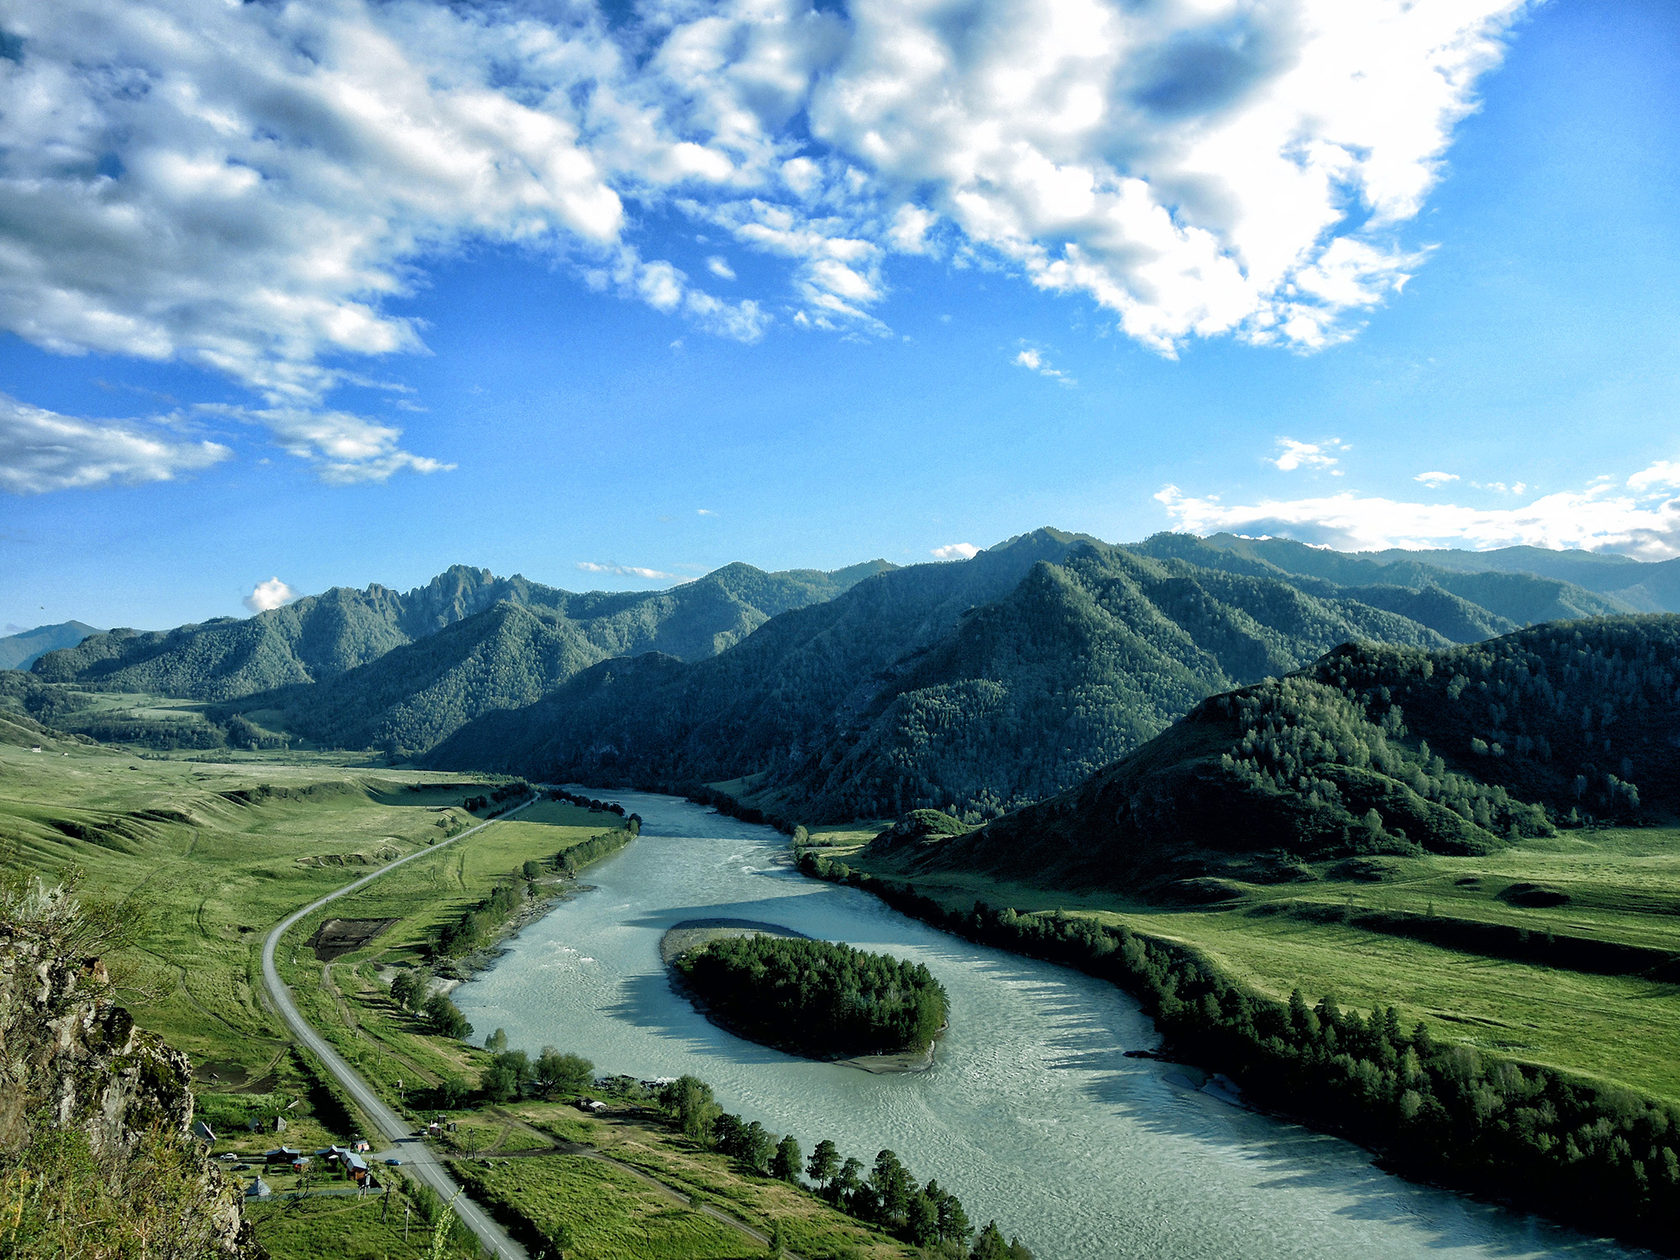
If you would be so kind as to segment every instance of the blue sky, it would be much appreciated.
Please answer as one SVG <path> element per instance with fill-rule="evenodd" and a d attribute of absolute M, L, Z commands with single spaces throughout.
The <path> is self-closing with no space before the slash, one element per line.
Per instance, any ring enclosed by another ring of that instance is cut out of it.
<path fill-rule="evenodd" d="M 221 0 L 68 1 L 50 8 L 0 5 L 0 208 L 0 532 L 0 626 L 69 620 L 161 628 L 336 585 L 414 586 L 456 561 L 576 589 L 663 586 L 739 558 L 770 569 L 953 556 L 1046 523 L 1124 542 L 1167 528 L 1285 534 L 1328 545 L 1591 546 L 1660 559 L 1680 553 L 1680 236 L 1680 8 L 1670 3 L 1229 4 L 1186 0 L 1120 8 L 1101 3 L 645 5 L 607 20 L 585 3 L 485 5 L 473 18 L 423 0 L 230 7 Z"/>

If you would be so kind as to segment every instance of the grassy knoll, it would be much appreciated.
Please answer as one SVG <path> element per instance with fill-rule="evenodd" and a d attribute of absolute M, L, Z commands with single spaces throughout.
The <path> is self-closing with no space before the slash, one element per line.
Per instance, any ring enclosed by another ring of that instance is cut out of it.
<path fill-rule="evenodd" d="M 581 1156 L 557 1155 L 496 1162 L 458 1162 L 453 1168 L 474 1194 L 503 1215 L 524 1219 L 538 1236 L 553 1238 L 560 1230 L 569 1241 L 568 1254 L 586 1255 L 601 1260 L 738 1260 L 763 1254 L 763 1249 L 739 1231 L 701 1213 L 623 1169 Z"/>
<path fill-rule="evenodd" d="M 1060 910 L 1194 946 L 1233 978 L 1282 999 L 1298 986 L 1310 1003 L 1329 993 L 1345 1008 L 1397 1007 L 1406 1025 L 1424 1019 L 1436 1036 L 1601 1080 L 1623 1083 L 1663 1098 L 1680 1099 L 1680 992 L 1674 965 L 1680 958 L 1680 829 L 1645 828 L 1564 833 L 1477 857 L 1386 857 L 1304 865 L 1296 882 L 1261 885 L 1221 879 L 1212 904 L 1167 907 L 1109 892 L 1051 889 L 970 872 L 908 872 L 917 890 L 949 907 L 967 907 L 978 899 L 1026 912 Z M 903 867 L 863 852 L 824 849 L 822 853 L 874 874 L 903 878 Z M 1589 953 L 1594 947 L 1626 952 L 1608 964 Z"/>
<path fill-rule="evenodd" d="M 779 1222 L 788 1247 L 807 1257 L 855 1255 L 860 1260 L 892 1260 L 915 1254 L 914 1250 L 833 1209 L 814 1196 L 778 1179 L 744 1173 L 733 1159 L 670 1134 L 659 1122 L 632 1114 L 599 1119 L 539 1104 L 525 1103 L 511 1110 L 531 1125 L 564 1141 L 584 1142 L 616 1160 L 635 1167 L 705 1203 L 711 1203 L 766 1234 Z"/>
<path fill-rule="evenodd" d="M 281 1194 L 270 1200 L 249 1203 L 246 1210 L 264 1244 L 273 1255 L 292 1260 L 429 1260 L 433 1232 L 400 1195 L 393 1194 L 388 1207 L 383 1197 L 294 1197 Z"/>

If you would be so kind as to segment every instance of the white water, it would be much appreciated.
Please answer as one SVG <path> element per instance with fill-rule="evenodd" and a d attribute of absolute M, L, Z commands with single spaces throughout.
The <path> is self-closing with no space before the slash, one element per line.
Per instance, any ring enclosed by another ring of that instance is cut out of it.
<path fill-rule="evenodd" d="M 806 1153 L 823 1137 L 867 1163 L 888 1146 L 923 1180 L 931 1176 L 959 1195 L 977 1226 L 993 1216 L 1044 1260 L 1109 1260 L 1120 1257 L 1280 1260 L 1285 1257 L 1602 1258 L 1637 1253 L 1382 1174 L 1359 1147 L 1243 1110 L 1192 1088 L 1182 1069 L 1122 1054 L 1157 1043 L 1153 1028 L 1129 996 L 1076 972 L 974 945 L 908 918 L 855 890 L 806 879 L 792 869 L 784 836 L 667 796 L 609 793 L 645 819 L 641 837 L 585 874 L 594 887 L 525 931 L 495 968 L 453 994 L 480 1035 L 505 1027 L 513 1046 L 535 1051 L 548 1043 L 584 1055 L 601 1070 L 651 1078 L 691 1073 L 709 1082 L 723 1107 L 797 1137 Z M 941 979 L 951 999 L 951 1026 L 928 1073 L 888 1076 L 795 1058 L 733 1037 L 708 1023 L 671 990 L 657 947 L 663 932 L 680 921 L 708 916 L 757 920 L 923 962 Z"/>

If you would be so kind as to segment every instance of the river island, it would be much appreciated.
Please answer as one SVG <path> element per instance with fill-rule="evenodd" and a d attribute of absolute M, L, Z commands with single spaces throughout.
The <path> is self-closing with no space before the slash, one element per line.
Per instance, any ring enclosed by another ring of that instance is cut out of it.
<path fill-rule="evenodd" d="M 846 1063 L 874 1072 L 922 1071 L 931 1065 L 934 1044 L 947 1025 L 948 1000 L 944 989 L 924 965 L 808 937 L 776 925 L 738 920 L 709 919 L 684 922 L 667 931 L 660 949 L 678 987 L 713 1023 L 741 1037 L 808 1058 Z"/>

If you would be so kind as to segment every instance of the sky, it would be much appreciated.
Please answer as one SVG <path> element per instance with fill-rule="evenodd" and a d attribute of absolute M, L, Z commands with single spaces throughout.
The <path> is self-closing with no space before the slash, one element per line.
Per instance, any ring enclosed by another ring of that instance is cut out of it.
<path fill-rule="evenodd" d="M 0 0 L 0 630 L 68 620 L 152 628 L 258 611 L 336 585 L 412 588 L 456 562 L 578 590 L 665 587 L 738 559 L 769 569 L 954 559 L 1044 524 L 1127 542 L 1164 530 L 1282 535 L 1333 548 L 1575 546 L 1663 560 L 1680 554 L 1680 6 L 1669 0 L 818 0 L 442 3 L 431 0 Z"/>

